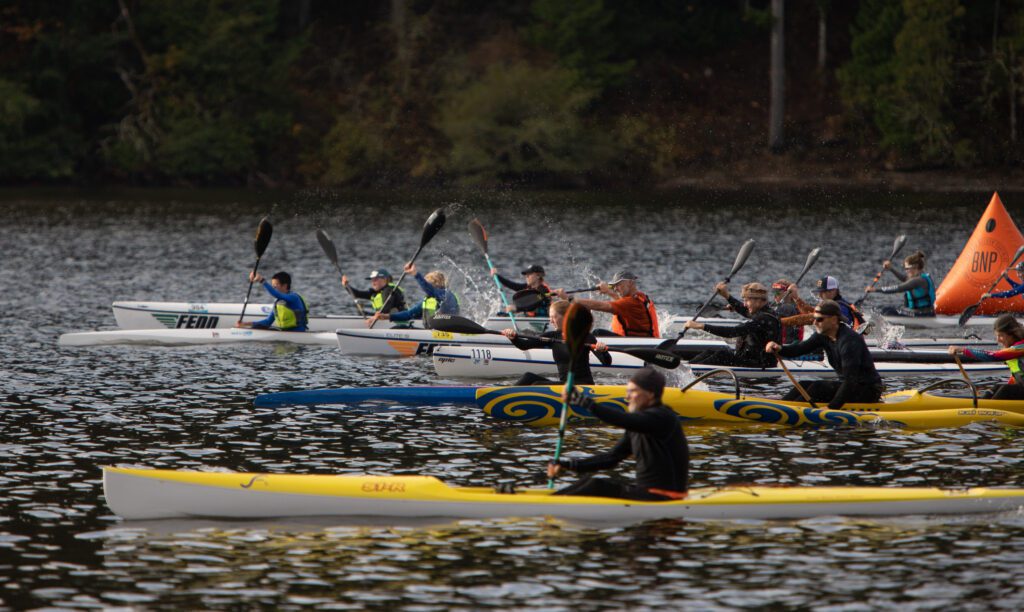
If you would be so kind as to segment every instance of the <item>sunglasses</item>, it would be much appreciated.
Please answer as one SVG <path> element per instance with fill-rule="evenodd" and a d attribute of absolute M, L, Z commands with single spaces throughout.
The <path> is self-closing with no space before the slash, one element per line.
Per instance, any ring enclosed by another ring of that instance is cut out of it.
<path fill-rule="evenodd" d="M 820 316 L 816 315 L 812 318 L 814 322 L 821 322 L 827 319 L 829 317 L 827 316 Z"/>

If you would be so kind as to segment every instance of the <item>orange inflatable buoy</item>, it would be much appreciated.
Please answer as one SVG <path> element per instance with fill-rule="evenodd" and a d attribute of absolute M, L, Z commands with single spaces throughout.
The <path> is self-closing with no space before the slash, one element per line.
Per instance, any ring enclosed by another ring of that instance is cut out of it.
<path fill-rule="evenodd" d="M 1008 267 L 1017 250 L 1024 242 L 1024 238 L 1006 210 L 997 193 L 995 193 L 970 238 L 942 283 L 937 289 L 935 309 L 938 314 L 956 315 L 977 302 Z M 984 301 L 978 310 L 977 314 L 992 314 L 1002 312 L 1024 312 L 1024 296 L 1019 295 L 1009 299 L 989 299 Z M 1004 279 L 992 292 L 1009 290 L 1011 286 Z M 1015 270 L 1008 273 L 1015 282 L 1020 282 Z"/>

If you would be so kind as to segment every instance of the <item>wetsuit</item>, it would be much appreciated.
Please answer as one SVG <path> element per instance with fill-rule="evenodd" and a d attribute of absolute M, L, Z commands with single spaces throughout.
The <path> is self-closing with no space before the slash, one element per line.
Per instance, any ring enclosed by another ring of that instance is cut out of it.
<path fill-rule="evenodd" d="M 768 308 L 764 308 L 751 316 L 744 304 L 730 295 L 728 301 L 735 311 L 745 317 L 750 317 L 750 321 L 734 326 L 726 326 L 705 324 L 704 331 L 717 336 L 729 338 L 738 338 L 735 350 L 725 349 L 715 349 L 706 351 L 691 359 L 690 363 L 714 365 L 766 368 L 773 367 L 778 363 L 775 355 L 764 351 L 765 345 L 771 341 L 778 342 L 781 338 L 781 324 L 779 318 Z"/>
<path fill-rule="evenodd" d="M 266 318 L 252 323 L 252 327 L 258 329 L 269 329 L 273 327 L 282 331 L 307 331 L 308 315 L 308 308 L 303 298 L 297 293 L 293 292 L 283 293 L 274 288 L 270 282 L 264 281 L 263 286 L 266 291 L 276 299 L 274 307 Z"/>
<path fill-rule="evenodd" d="M 388 313 L 398 312 L 406 309 L 405 295 L 401 288 L 395 289 L 392 283 L 383 287 L 381 291 L 367 290 L 361 290 L 350 286 L 352 293 L 356 298 L 369 300 L 376 310 L 383 306 L 387 301 L 393 290 L 395 291 L 395 296 L 388 305 Z M 379 302 L 380 306 L 375 305 Z"/>
<path fill-rule="evenodd" d="M 1021 359 L 1024 355 L 1024 340 L 1015 343 L 1009 347 L 993 351 L 987 351 L 967 348 L 964 352 L 965 356 L 978 361 L 1002 361 L 1006 362 L 1011 372 L 1011 379 L 1007 382 L 984 394 L 986 399 L 1009 400 L 1024 400 L 1024 375 L 1021 371 Z"/>
<path fill-rule="evenodd" d="M 1024 283 L 1017 283 L 1013 281 L 1007 276 L 1005 280 L 1011 285 L 1011 289 L 1004 291 L 990 294 L 992 298 L 1011 298 L 1024 293 Z"/>
<path fill-rule="evenodd" d="M 896 308 L 892 307 L 884 307 L 880 310 L 882 315 L 897 316 L 931 317 L 935 316 L 934 304 L 935 300 L 935 290 L 934 283 L 927 272 L 917 277 L 908 279 L 907 275 L 893 267 L 888 270 L 902 282 L 898 285 L 877 288 L 877 292 L 886 294 L 897 293 L 905 293 L 905 307 Z"/>
<path fill-rule="evenodd" d="M 528 371 L 516 382 L 516 386 L 533 385 L 553 385 L 565 382 L 569 371 L 570 353 L 568 346 L 562 339 L 562 332 L 558 330 L 552 330 L 535 337 L 527 335 L 517 335 L 517 343 L 529 349 L 540 348 L 550 348 L 558 370 L 558 380 L 554 381 Z M 581 348 L 579 356 L 577 357 L 573 374 L 575 384 L 595 384 L 589 362 L 589 345 L 598 342 L 593 334 L 589 334 Z M 542 339 L 553 339 L 559 342 L 550 342 Z"/>
<path fill-rule="evenodd" d="M 840 324 L 835 342 L 825 335 L 816 332 L 809 338 L 799 343 L 783 346 L 780 352 L 782 357 L 789 358 L 808 353 L 819 349 L 823 349 L 832 367 L 838 375 L 838 380 L 813 381 L 805 387 L 814 402 L 827 402 L 830 409 L 840 409 L 846 402 L 874 403 L 879 401 L 884 388 L 864 338 L 845 324 Z M 804 397 L 794 388 L 782 398 L 786 401 L 801 401 Z"/>
<path fill-rule="evenodd" d="M 572 401 L 606 423 L 626 430 L 619 442 L 607 452 L 580 459 L 563 459 L 558 462 L 561 467 L 583 474 L 611 468 L 632 455 L 635 459 L 636 478 L 633 483 L 615 479 L 586 476 L 555 493 L 559 495 L 597 496 L 641 500 L 660 501 L 677 498 L 688 490 L 688 471 L 689 457 L 688 446 L 677 416 L 671 409 L 660 403 L 632 413 L 597 404 L 587 397 Z"/>
<path fill-rule="evenodd" d="M 540 302 L 535 308 L 528 310 L 516 310 L 516 313 L 521 313 L 531 317 L 535 316 L 542 317 L 548 316 L 551 299 L 550 295 L 551 289 L 544 283 L 540 289 L 542 293 Z M 495 276 L 501 284 L 512 291 L 520 291 L 531 288 L 527 283 L 517 282 L 498 274 Z"/>

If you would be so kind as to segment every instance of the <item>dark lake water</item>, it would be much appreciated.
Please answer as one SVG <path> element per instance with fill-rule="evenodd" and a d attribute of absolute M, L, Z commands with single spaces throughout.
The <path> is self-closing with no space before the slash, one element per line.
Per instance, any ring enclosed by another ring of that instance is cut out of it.
<path fill-rule="evenodd" d="M 383 524 L 341 519 L 315 521 L 126 523 L 111 514 L 103 499 L 99 466 L 110 464 L 277 472 L 430 474 L 460 485 L 535 484 L 554 447 L 556 432 L 496 424 L 462 407 L 359 413 L 317 408 L 254 409 L 255 393 L 300 388 L 438 383 L 428 361 L 348 359 L 331 347 L 235 346 L 177 348 L 121 347 L 58 349 L 60 332 L 113 328 L 112 300 L 242 301 L 253 259 L 252 238 L 260 215 L 270 212 L 276 230 L 260 269 L 291 271 L 295 286 L 321 313 L 354 311 L 312 234 L 321 226 L 334 237 L 343 271 L 359 279 L 381 264 L 396 272 L 417 247 L 422 223 L 433 207 L 449 206 L 449 224 L 421 255 L 420 268 L 448 271 L 472 313 L 479 317 L 498 304 L 480 255 L 466 233 L 466 223 L 478 216 L 490 232 L 490 253 L 499 268 L 511 274 L 531 263 L 543 264 L 553 285 L 580 286 L 628 267 L 664 312 L 688 314 L 728 271 L 740 242 L 755 237 L 758 245 L 736 283 L 796 275 L 812 247 L 825 247 L 812 278 L 832 273 L 855 298 L 899 233 L 908 234 L 907 252 L 923 249 L 937 278 L 950 268 L 992 194 L 933 195 L 808 192 L 776 194 L 517 193 L 401 194 L 155 192 L 87 193 L 1 192 L 0 273 L 6 284 L 0 417 L 0 600 L 9 608 L 284 609 L 616 608 L 1019 609 L 1024 603 L 1024 516 L 1014 513 L 963 518 L 710 522 L 657 521 L 622 527 L 594 527 L 540 519 Z M 1018 432 L 985 424 L 937 431 L 737 429 L 688 431 L 694 486 L 749 482 L 809 485 L 1023 486 L 1024 452 Z M 613 444 L 617 432 L 595 427 L 574 429 L 566 439 L 569 453 L 590 453 Z M 1024 195 L 1003 199 L 1017 220 L 1024 219 Z M 891 390 L 913 384 L 891 380 Z"/>

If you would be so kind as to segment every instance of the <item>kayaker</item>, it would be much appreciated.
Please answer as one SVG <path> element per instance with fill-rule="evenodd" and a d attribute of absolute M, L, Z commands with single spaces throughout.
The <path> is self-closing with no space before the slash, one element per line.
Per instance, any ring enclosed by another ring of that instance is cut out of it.
<path fill-rule="evenodd" d="M 771 287 L 773 295 L 771 306 L 781 321 L 788 317 L 792 317 L 814 309 L 801 300 L 799 305 L 796 301 L 798 297 L 795 290 L 795 286 L 790 280 L 783 278 L 774 282 Z M 802 340 L 804 332 L 803 325 L 782 323 L 780 343 L 786 344 Z M 807 308 L 802 310 L 801 304 Z"/>
<path fill-rule="evenodd" d="M 1024 261 L 1020 261 L 1014 268 L 1021 282 L 1019 283 L 1015 282 L 1007 275 L 1003 277 L 1012 288 L 1005 291 L 992 293 L 984 293 L 981 297 L 982 300 L 992 298 L 1002 299 L 1014 297 L 1024 293 Z"/>
<path fill-rule="evenodd" d="M 660 332 L 656 308 L 648 296 L 639 291 L 637 284 L 638 277 L 632 272 L 623 270 L 616 273 L 610 281 L 599 283 L 598 292 L 613 298 L 611 301 L 580 298 L 575 298 L 578 303 L 594 311 L 612 313 L 612 322 L 611 331 L 613 335 L 633 337 L 660 337 Z M 566 301 L 571 302 L 575 299 L 562 289 L 555 289 L 554 294 Z M 599 330 L 597 335 L 603 335 Z"/>
<path fill-rule="evenodd" d="M 781 338 L 781 324 L 779 318 L 768 306 L 768 290 L 762 283 L 753 282 L 742 286 L 741 301 L 730 295 L 726 283 L 719 283 L 716 287 L 717 292 L 726 299 L 733 309 L 750 320 L 735 326 L 714 325 L 691 320 L 687 321 L 684 328 L 702 330 L 711 334 L 727 338 L 737 338 L 735 349 L 714 349 L 706 351 L 690 359 L 691 363 L 715 365 L 765 368 L 774 367 L 777 362 L 774 354 L 766 353 L 761 349 L 768 342 L 778 342 Z"/>
<path fill-rule="evenodd" d="M 646 366 L 635 373 L 627 384 L 627 412 L 597 404 L 578 387 L 574 387 L 572 397 L 563 397 L 563 401 L 582 408 L 608 424 L 625 429 L 625 433 L 615 446 L 608 451 L 586 458 L 566 458 L 548 464 L 547 473 L 549 478 L 555 478 L 564 469 L 587 475 L 570 485 L 555 492 L 556 495 L 591 496 L 653 501 L 665 501 L 684 498 L 688 489 L 689 452 L 687 442 L 676 414 L 661 402 L 666 381 L 662 374 Z M 636 479 L 633 483 L 611 478 L 593 476 L 588 473 L 612 468 L 631 456 L 635 458 Z"/>
<path fill-rule="evenodd" d="M 264 319 L 250 323 L 244 322 L 238 322 L 234 327 L 240 327 L 260 329 L 273 329 L 281 331 L 307 331 L 308 315 L 308 305 L 301 295 L 291 291 L 291 278 L 288 273 L 282 271 L 275 274 L 268 283 L 263 276 L 251 270 L 249 277 L 251 282 L 261 283 L 266 291 L 275 298 L 274 306 L 270 314 Z"/>
<path fill-rule="evenodd" d="M 1005 313 L 995 319 L 993 326 L 997 343 L 1001 348 L 996 351 L 988 351 L 968 348 L 960 346 L 949 346 L 947 350 L 952 355 L 960 354 L 977 361 L 1004 361 L 1010 370 L 1011 376 L 1008 382 L 1000 385 L 984 394 L 985 399 L 1008 400 L 1024 400 L 1024 375 L 1020 358 L 1024 357 L 1024 329 L 1012 314 Z"/>
<path fill-rule="evenodd" d="M 827 402 L 830 409 L 839 409 L 847 402 L 878 403 L 884 390 L 883 385 L 863 336 L 852 329 L 841 320 L 842 314 L 838 304 L 831 300 L 824 300 L 814 308 L 814 321 L 815 333 L 805 340 L 798 343 L 782 346 L 777 342 L 769 342 L 763 347 L 766 353 L 791 358 L 823 349 L 830 364 L 839 376 L 837 380 L 812 381 L 805 387 L 813 402 Z M 795 387 L 781 399 L 789 401 L 801 401 L 803 397 Z"/>
<path fill-rule="evenodd" d="M 395 322 L 405 322 L 422 318 L 425 327 L 430 328 L 430 320 L 436 313 L 459 314 L 460 301 L 455 292 L 449 289 L 445 275 L 440 271 L 436 270 L 429 272 L 424 276 L 418 273 L 416 265 L 410 261 L 404 268 L 406 274 L 414 276 L 426 296 L 423 301 L 409 309 L 398 312 L 388 313 L 377 312 L 365 321 L 368 328 L 377 320 L 389 320 Z"/>
<path fill-rule="evenodd" d="M 541 293 L 541 301 L 534 308 L 527 310 L 519 310 L 514 305 L 510 305 L 505 308 L 506 312 L 520 313 L 532 317 L 548 317 L 551 303 L 551 294 L 552 290 L 545 281 L 545 269 L 541 266 L 534 263 L 520 272 L 525 277 L 525 282 L 518 282 L 507 278 L 499 274 L 497 269 L 492 269 L 491 274 L 505 287 L 513 291 L 522 291 L 528 289 L 532 289 Z"/>
<path fill-rule="evenodd" d="M 562 340 L 562 328 L 565 315 L 570 305 L 568 301 L 560 300 L 552 304 L 549 315 L 550 330 L 536 336 L 521 334 L 511 328 L 503 330 L 502 334 L 511 339 L 519 337 L 520 345 L 530 349 L 550 348 L 558 370 L 558 380 L 554 381 L 531 372 L 524 373 L 516 382 L 516 386 L 535 385 L 551 385 L 565 382 L 569 370 L 570 352 L 566 343 L 560 341 L 553 343 L 544 339 Z M 600 342 L 590 333 L 581 348 L 581 352 L 576 361 L 573 373 L 575 382 L 579 384 L 595 384 L 589 362 L 589 353 L 591 349 L 598 352 L 607 351 L 608 346 Z"/>
<path fill-rule="evenodd" d="M 377 268 L 371 272 L 367 278 L 371 283 L 371 290 L 362 290 L 351 287 L 347 276 L 342 275 L 342 284 L 351 290 L 355 298 L 368 300 L 375 311 L 380 311 L 384 306 L 392 292 L 396 293 L 388 304 L 388 312 L 398 312 L 406 309 L 406 304 L 404 292 L 395 286 L 392 275 L 384 268 Z"/>
<path fill-rule="evenodd" d="M 864 317 L 856 307 L 841 296 L 838 281 L 835 277 L 827 275 L 818 280 L 812 291 L 819 301 L 830 300 L 835 301 L 839 306 L 843 320 L 847 324 L 851 326 L 854 330 L 858 330 L 866 321 Z M 791 318 L 784 315 L 782 321 L 783 326 L 800 326 L 811 325 L 813 321 L 813 307 L 801 299 L 796 286 L 792 285 L 789 289 L 790 294 L 795 304 L 800 311 L 800 315 L 795 315 Z"/>
<path fill-rule="evenodd" d="M 935 285 L 929 273 L 924 272 L 925 262 L 924 252 L 918 251 L 904 259 L 903 273 L 893 267 L 891 260 L 883 261 L 883 268 L 889 271 L 902 282 L 898 285 L 894 285 L 882 287 L 867 287 L 866 292 L 893 293 L 904 293 L 905 305 L 898 308 L 888 306 L 881 309 L 881 315 L 923 317 L 935 317 Z"/>

